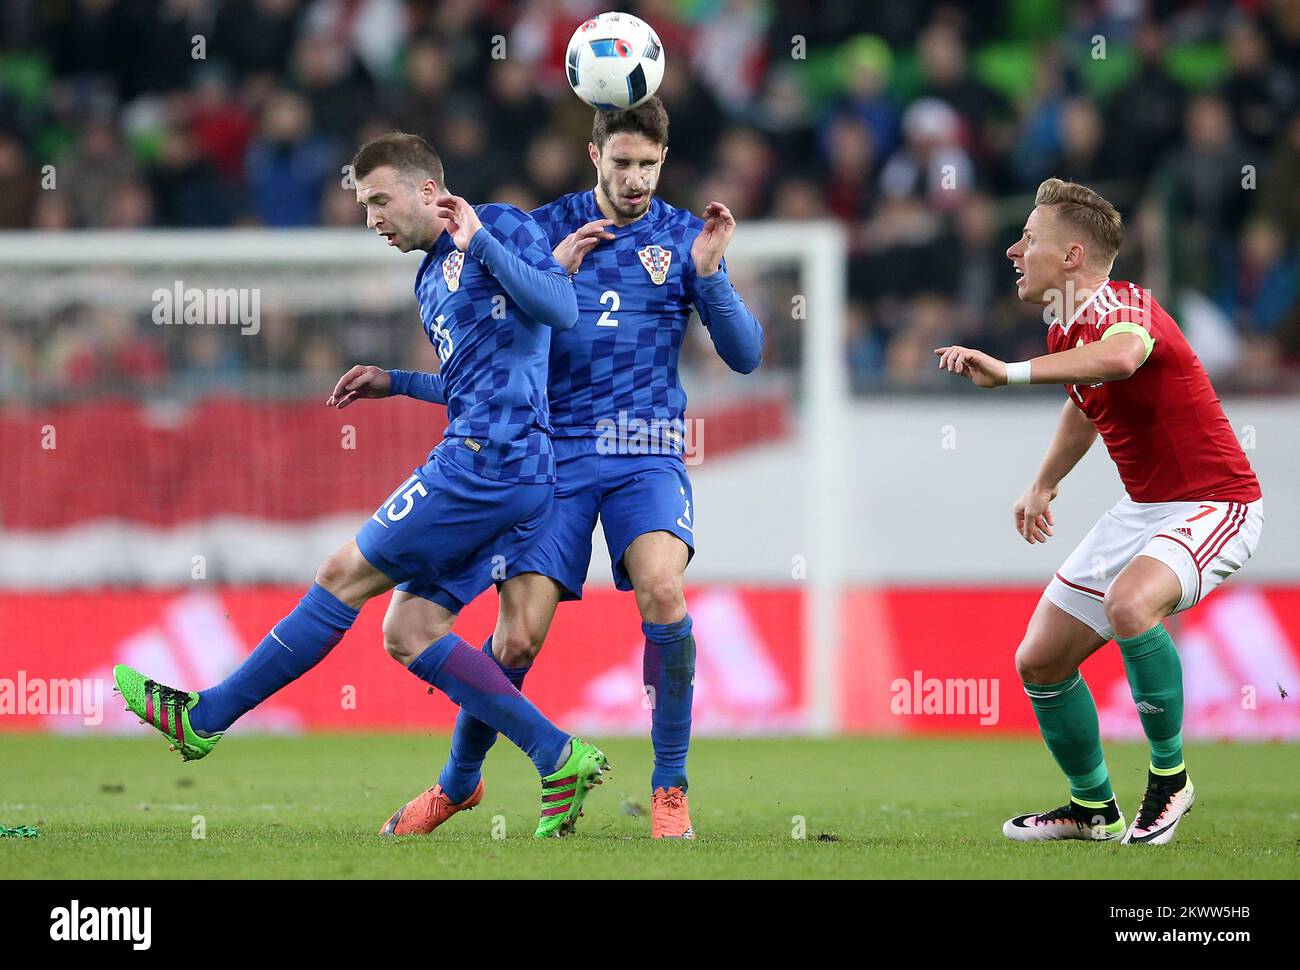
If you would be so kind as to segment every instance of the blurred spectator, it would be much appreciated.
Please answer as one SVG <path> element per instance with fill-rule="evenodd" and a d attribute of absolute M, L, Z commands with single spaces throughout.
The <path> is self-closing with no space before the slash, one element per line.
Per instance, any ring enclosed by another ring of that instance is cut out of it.
<path fill-rule="evenodd" d="M 1164 67 L 1165 35 L 1161 25 L 1152 20 L 1141 24 L 1135 32 L 1133 45 L 1138 65 L 1137 73 L 1111 96 L 1106 122 L 1114 136 L 1114 142 L 1121 154 L 1119 160 L 1122 170 L 1138 180 L 1145 180 L 1174 145 L 1181 133 L 1187 93 Z"/>
<path fill-rule="evenodd" d="M 357 204 L 354 188 L 345 188 L 340 181 L 332 184 L 327 183 L 322 194 L 320 221 L 321 225 L 328 227 L 350 228 L 365 227 L 365 210 Z"/>
<path fill-rule="evenodd" d="M 229 182 L 242 180 L 244 162 L 254 127 L 247 110 L 231 97 L 228 78 L 221 72 L 213 70 L 202 74 L 190 99 L 188 116 L 190 129 L 194 135 L 196 151 L 215 166 L 220 175 Z"/>
<path fill-rule="evenodd" d="M 164 133 L 155 168 L 149 179 L 157 209 L 158 221 L 163 225 L 181 227 L 229 226 L 234 220 L 235 204 L 229 190 L 214 165 L 199 155 L 194 137 L 182 128 L 169 128 Z"/>
<path fill-rule="evenodd" d="M 1015 177 L 1023 184 L 1036 184 L 1045 178 L 1057 174 L 1054 170 L 1062 150 L 1062 115 L 1068 100 L 1067 86 L 1058 52 L 1054 50 L 1042 53 L 1036 61 L 1034 83 L 1030 94 L 1026 97 L 1023 115 L 1016 143 L 1010 161 Z"/>
<path fill-rule="evenodd" d="M 726 110 L 735 113 L 745 109 L 756 95 L 766 66 L 765 49 L 765 14 L 763 5 L 755 0 L 726 0 L 718 15 L 697 26 L 695 33 L 693 68 Z"/>
<path fill-rule="evenodd" d="M 129 230 L 145 228 L 155 223 L 155 208 L 152 194 L 147 183 L 139 179 L 131 179 L 113 186 L 104 206 L 104 215 L 100 227 L 109 230 Z"/>
<path fill-rule="evenodd" d="M 448 109 L 445 120 L 432 144 L 443 160 L 447 182 L 453 192 L 474 202 L 487 201 L 486 194 L 492 186 L 509 178 L 517 178 L 528 165 L 518 148 L 509 155 L 502 150 L 499 139 L 495 145 L 490 141 L 483 104 L 469 99 L 457 99 Z"/>
<path fill-rule="evenodd" d="M 668 112 L 670 120 L 670 150 L 677 163 L 687 163 L 699 171 L 712 156 L 724 124 L 723 116 L 714 95 L 691 73 L 668 70 L 665 75 L 658 95 Z"/>
<path fill-rule="evenodd" d="M 1258 218 L 1245 226 L 1241 241 L 1241 257 L 1237 273 L 1221 293 L 1217 302 L 1232 319 L 1238 329 L 1246 333 L 1271 334 L 1278 330 L 1297 298 L 1297 282 L 1300 278 L 1300 259 L 1294 249 L 1288 250 L 1284 236 L 1276 223 Z"/>
<path fill-rule="evenodd" d="M 120 93 L 125 101 L 143 93 L 181 89 L 187 86 L 198 61 L 193 56 L 193 39 L 198 35 L 206 42 L 211 31 L 212 15 L 216 5 L 210 0 L 162 0 L 151 5 L 151 16 L 132 17 L 132 59 Z"/>
<path fill-rule="evenodd" d="M 1235 240 L 1251 198 L 1243 184 L 1249 157 L 1234 135 L 1228 107 L 1220 97 L 1206 95 L 1192 100 L 1187 113 L 1187 146 L 1169 159 L 1170 205 L 1180 224 L 1176 245 L 1179 252 L 1181 269 L 1198 289 L 1208 290 L 1214 279 L 1231 275 L 1235 249 Z"/>
<path fill-rule="evenodd" d="M 405 46 L 407 21 L 401 0 L 317 0 L 308 7 L 303 23 L 306 38 L 326 40 L 330 46 L 338 45 L 349 60 L 355 58 L 372 79 L 383 81 L 391 80 L 396 68 L 396 56 Z"/>
<path fill-rule="evenodd" d="M 955 291 L 963 313 L 978 326 L 986 325 L 989 309 L 998 297 L 1013 280 L 1011 265 L 1005 254 L 1006 247 L 1000 234 L 996 208 L 992 200 L 984 195 L 975 194 L 968 198 L 955 214 L 956 245 L 953 268 L 956 278 Z"/>
<path fill-rule="evenodd" d="M 755 126 L 760 130 L 773 154 L 786 161 L 791 168 L 809 168 L 804 149 L 812 141 L 814 133 L 813 114 L 798 74 L 794 69 L 783 65 L 777 65 L 766 76 L 760 96 L 751 113 Z"/>
<path fill-rule="evenodd" d="M 111 199 L 117 186 L 134 181 L 140 177 L 140 167 L 125 147 L 119 131 L 109 119 L 99 118 L 88 122 L 81 133 L 76 152 L 71 160 L 56 167 L 56 190 L 69 193 L 76 223 L 87 228 L 102 228 L 109 217 L 105 201 Z"/>
<path fill-rule="evenodd" d="M 287 227 L 314 224 L 319 208 L 322 188 L 333 175 L 334 152 L 326 139 L 312 133 L 310 108 L 300 95 L 283 91 L 273 95 L 264 107 L 258 134 L 250 146 L 246 166 L 256 214 L 263 224 L 275 227 Z"/>
<path fill-rule="evenodd" d="M 542 199 L 525 186 L 517 182 L 506 182 L 495 187 L 489 192 L 489 196 L 493 201 L 515 206 L 526 211 L 530 211 L 553 199 Z"/>
<path fill-rule="evenodd" d="M 1277 222 L 1282 230 L 1288 245 L 1292 247 L 1300 246 L 1300 111 L 1296 111 L 1280 135 L 1277 145 L 1259 184 L 1260 199 L 1259 210 Z"/>
<path fill-rule="evenodd" d="M 493 63 L 489 77 L 489 91 L 493 104 L 492 117 L 495 131 L 511 133 L 512 139 L 526 143 L 547 127 L 549 113 L 547 101 L 536 91 L 527 64 L 507 58 Z"/>
<path fill-rule="evenodd" d="M 729 207 L 737 217 L 756 217 L 765 208 L 774 170 L 775 161 L 766 142 L 755 129 L 748 127 L 731 127 L 722 132 L 717 142 L 714 169 L 711 175 L 722 185 L 727 186 L 726 191 L 716 196 L 719 200 L 726 200 Z"/>
<path fill-rule="evenodd" d="M 859 393 L 870 388 L 880 379 L 884 366 L 884 351 L 886 344 L 885 338 L 871 327 L 869 312 L 860 301 L 849 301 L 846 310 L 845 328 L 847 345 L 846 353 L 854 390 Z"/>
<path fill-rule="evenodd" d="M 375 101 L 374 91 L 367 77 L 342 43 L 328 36 L 309 34 L 299 40 L 293 51 L 294 76 L 298 92 L 307 100 L 316 131 L 336 143 L 345 143 L 351 139 Z"/>
<path fill-rule="evenodd" d="M 910 105 L 903 117 L 904 144 L 887 161 L 880 175 L 880 187 L 883 194 L 892 199 L 907 197 L 925 200 L 939 210 L 951 209 L 960 204 L 962 197 L 975 188 L 975 175 L 973 163 L 961 144 L 961 119 L 949 104 L 934 98 L 924 98 Z"/>
<path fill-rule="evenodd" d="M 0 131 L 0 229 L 14 229 L 25 228 L 31 225 L 38 196 L 41 192 L 40 177 L 28 164 L 23 144 L 16 136 L 8 132 Z"/>
<path fill-rule="evenodd" d="M 821 135 L 824 151 L 828 151 L 829 127 L 847 113 L 855 114 L 868 129 L 877 156 L 888 157 L 895 149 L 899 140 L 900 112 L 887 90 L 892 62 L 892 52 L 879 38 L 865 36 L 852 39 L 842 50 L 843 71 L 845 75 L 845 93 L 837 98 L 823 121 Z"/>
<path fill-rule="evenodd" d="M 217 11 L 212 48 L 241 74 L 260 73 L 278 73 L 284 70 L 289 60 L 289 53 L 305 6 L 298 0 L 222 0 Z"/>
<path fill-rule="evenodd" d="M 78 321 L 63 332 L 64 341 L 56 342 L 55 358 L 62 378 L 68 386 L 81 390 L 126 389 L 147 388 L 161 384 L 167 373 L 166 359 L 158 343 L 145 337 L 140 328 L 126 311 L 99 306 L 89 318 Z"/>
<path fill-rule="evenodd" d="M 968 143 L 974 156 L 982 159 L 994 149 L 1010 148 L 1010 128 L 1004 135 L 997 127 L 1012 118 L 1011 108 L 1003 96 L 969 73 L 965 45 L 957 28 L 938 21 L 925 30 L 918 41 L 917 47 L 923 79 L 920 97 L 938 99 L 950 106 L 969 126 Z"/>
<path fill-rule="evenodd" d="M 558 133 L 547 132 L 537 137 L 528 145 L 525 156 L 525 169 L 529 189 L 537 197 L 549 201 L 580 188 L 587 188 L 596 181 L 588 164 L 579 165 L 583 160 L 577 146 L 570 143 Z"/>
<path fill-rule="evenodd" d="M 823 188 L 819 182 L 809 178 L 794 177 L 784 179 L 778 183 L 774 195 L 772 217 L 776 219 L 800 221 L 825 218 L 830 214 L 825 201 Z"/>
<path fill-rule="evenodd" d="M 302 378 L 309 386 L 328 387 L 333 385 L 343 371 L 343 364 L 336 342 L 323 335 L 315 335 L 308 338 L 303 346 L 300 364 Z"/>
<path fill-rule="evenodd" d="M 215 325 L 186 326 L 179 334 L 182 357 L 177 375 L 179 383 L 190 393 L 200 393 L 233 388 L 238 384 L 242 369 L 234 346 L 239 337 L 238 330 Z"/>
<path fill-rule="evenodd" d="M 77 225 L 69 195 L 51 191 L 40 191 L 36 196 L 33 209 L 32 228 L 39 230 L 56 231 L 73 229 Z"/>
<path fill-rule="evenodd" d="M 388 112 L 399 130 L 417 134 L 436 145 L 443 112 L 449 95 L 452 76 L 450 64 L 443 46 L 431 37 L 420 37 L 413 40 L 407 51 L 405 84 L 391 89 L 388 95 Z"/>
<path fill-rule="evenodd" d="M 829 127 L 826 140 L 827 154 L 826 170 L 823 178 L 824 192 L 827 208 L 835 217 L 852 226 L 866 218 L 872 209 L 876 194 L 875 145 L 871 131 L 859 115 L 846 113 L 839 116 Z"/>
<path fill-rule="evenodd" d="M 1049 170 L 1050 174 L 1072 181 L 1093 185 L 1105 182 L 1121 172 L 1114 157 L 1114 148 L 1107 136 L 1104 122 L 1094 103 L 1084 98 L 1075 98 L 1066 102 L 1060 115 L 1061 133 L 1061 146 L 1059 155 Z"/>
<path fill-rule="evenodd" d="M 1293 72 L 1270 60 L 1267 43 L 1257 24 L 1250 20 L 1238 19 L 1232 22 L 1224 38 L 1229 60 L 1230 72 L 1221 92 L 1231 111 L 1236 128 L 1243 140 L 1253 148 L 1267 148 L 1281 129 L 1285 118 L 1296 103 L 1296 80 Z"/>

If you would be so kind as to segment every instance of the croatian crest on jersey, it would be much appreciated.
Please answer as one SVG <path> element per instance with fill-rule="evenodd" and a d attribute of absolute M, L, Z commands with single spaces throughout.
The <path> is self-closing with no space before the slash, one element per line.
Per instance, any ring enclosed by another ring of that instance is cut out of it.
<path fill-rule="evenodd" d="M 464 261 L 464 253 L 458 249 L 452 251 L 446 258 L 442 265 L 443 275 L 448 287 L 449 291 L 454 292 L 458 290 L 460 283 L 460 277 Z"/>
<path fill-rule="evenodd" d="M 638 251 L 638 257 L 655 285 L 663 285 L 666 279 L 672 255 L 671 251 L 657 245 L 649 245 Z"/>

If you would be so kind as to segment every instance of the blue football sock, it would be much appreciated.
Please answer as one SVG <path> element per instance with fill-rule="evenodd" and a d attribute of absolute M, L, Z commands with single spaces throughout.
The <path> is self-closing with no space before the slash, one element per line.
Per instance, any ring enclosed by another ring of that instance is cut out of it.
<path fill-rule="evenodd" d="M 646 638 L 643 666 L 643 681 L 650 699 L 652 718 L 651 736 L 654 753 L 654 766 L 651 782 L 652 791 L 662 787 L 680 787 L 684 792 L 687 788 L 686 763 L 690 737 L 696 650 L 691 618 L 688 613 L 682 620 L 668 624 L 642 623 L 642 629 Z"/>
<path fill-rule="evenodd" d="M 498 732 L 462 708 L 458 713 L 452 736 L 449 758 L 438 779 L 438 783 L 454 805 L 462 802 L 472 794 L 480 779 L 482 766 L 488 752 L 497 739 Z M 493 659 L 516 689 L 521 691 L 529 666 L 504 667 L 493 653 L 493 640 L 490 635 L 482 649 L 485 654 Z"/>
<path fill-rule="evenodd" d="M 277 624 L 238 668 L 219 684 L 199 693 L 200 702 L 190 712 L 191 726 L 205 734 L 224 732 L 238 718 L 319 663 L 338 642 L 355 621 L 359 611 L 342 602 L 318 584 L 313 584 L 294 610 Z"/>
<path fill-rule="evenodd" d="M 552 774 L 561 763 L 560 757 L 569 744 L 569 736 L 554 725 L 513 686 L 494 659 L 475 649 L 454 633 L 449 633 L 429 646 L 408 668 L 413 674 L 442 691 L 464 710 L 506 736 L 526 753 L 542 776 Z"/>

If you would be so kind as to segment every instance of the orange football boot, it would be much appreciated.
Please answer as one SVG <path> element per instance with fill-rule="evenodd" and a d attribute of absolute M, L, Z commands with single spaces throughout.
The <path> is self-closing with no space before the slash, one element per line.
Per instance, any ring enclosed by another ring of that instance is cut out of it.
<path fill-rule="evenodd" d="M 422 793 L 392 815 L 380 831 L 381 835 L 429 834 L 459 811 L 472 809 L 481 802 L 485 790 L 481 778 L 473 793 L 461 803 L 453 804 L 438 784 Z"/>
<path fill-rule="evenodd" d="M 688 802 L 686 794 L 680 787 L 657 788 L 652 794 L 652 839 L 670 838 L 694 839 L 694 833 L 690 822 Z"/>

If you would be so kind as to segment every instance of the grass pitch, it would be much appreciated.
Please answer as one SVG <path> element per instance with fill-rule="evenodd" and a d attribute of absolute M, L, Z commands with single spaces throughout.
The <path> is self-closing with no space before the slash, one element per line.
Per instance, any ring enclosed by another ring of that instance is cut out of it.
<path fill-rule="evenodd" d="M 448 746 L 445 737 L 413 735 L 232 736 L 202 762 L 184 764 L 158 739 L 61 738 L 41 735 L 0 735 L 0 825 L 39 824 L 39 838 L 0 838 L 0 879 L 31 878 L 509 878 L 622 878 L 924 877 L 991 878 L 1300 878 L 1300 752 L 1295 745 L 1191 745 L 1187 757 L 1198 792 L 1197 806 L 1170 847 L 1132 848 L 1109 844 L 1012 844 L 999 834 L 1008 815 L 1053 807 L 1066 797 L 1063 781 L 1038 740 L 696 740 L 691 751 L 691 801 L 696 843 L 651 842 L 648 815 L 634 815 L 637 804 L 648 811 L 649 740 L 629 739 L 605 743 L 615 773 L 591 795 L 576 835 L 564 840 L 534 841 L 538 785 L 531 765 L 507 743 L 499 743 L 486 763 L 486 798 L 476 810 L 458 815 L 432 837 L 382 838 L 375 833 L 391 812 L 432 782 Z M 1126 815 L 1134 813 L 1145 778 L 1145 746 L 1111 744 L 1107 759 Z"/>

